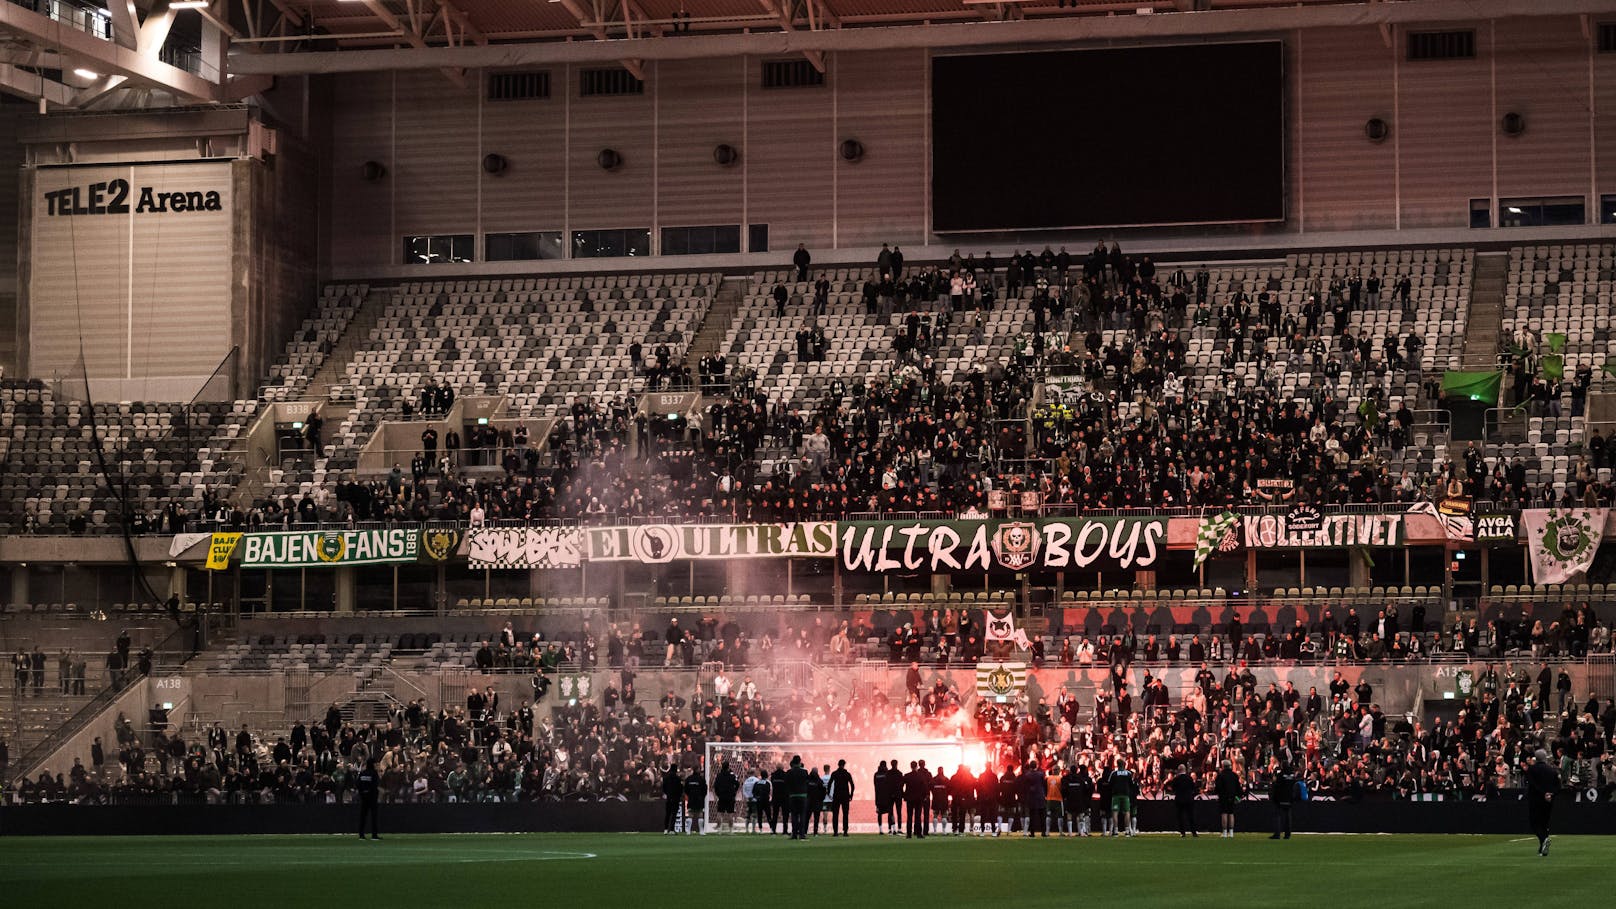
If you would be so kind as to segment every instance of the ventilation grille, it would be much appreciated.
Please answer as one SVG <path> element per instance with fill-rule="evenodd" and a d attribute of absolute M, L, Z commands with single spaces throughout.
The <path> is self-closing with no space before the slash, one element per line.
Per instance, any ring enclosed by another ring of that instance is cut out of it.
<path fill-rule="evenodd" d="M 644 91 L 644 83 L 626 70 L 618 68 L 608 69 L 587 69 L 580 72 L 580 97 L 635 95 L 642 95 Z"/>
<path fill-rule="evenodd" d="M 766 89 L 820 86 L 824 85 L 824 74 L 816 68 L 807 59 L 762 61 L 762 87 Z"/>
<path fill-rule="evenodd" d="M 1413 32 L 1408 35 L 1408 56 L 1409 61 L 1434 60 L 1473 59 L 1476 55 L 1475 30 L 1454 30 L 1456 31 Z"/>
<path fill-rule="evenodd" d="M 550 73 L 546 71 L 493 73 L 489 75 L 487 85 L 487 101 L 511 101 L 545 99 L 550 97 L 551 90 Z"/>

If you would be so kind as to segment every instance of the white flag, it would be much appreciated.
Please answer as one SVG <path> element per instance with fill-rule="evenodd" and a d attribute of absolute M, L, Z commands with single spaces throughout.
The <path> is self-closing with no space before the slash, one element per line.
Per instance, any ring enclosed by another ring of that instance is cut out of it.
<path fill-rule="evenodd" d="M 1603 536 L 1609 509 L 1530 509 L 1522 512 L 1522 523 L 1525 528 L 1535 584 L 1560 584 L 1579 574 L 1586 572 L 1591 565 Z"/>

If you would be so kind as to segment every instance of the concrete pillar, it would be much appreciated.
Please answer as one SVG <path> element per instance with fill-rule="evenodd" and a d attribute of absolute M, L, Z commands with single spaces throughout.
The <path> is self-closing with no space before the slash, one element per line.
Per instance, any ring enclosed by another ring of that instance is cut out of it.
<path fill-rule="evenodd" d="M 1370 569 L 1361 555 L 1357 550 L 1349 550 L 1348 558 L 1349 564 L 1349 585 L 1357 587 L 1367 587 L 1372 586 L 1370 582 Z"/>
<path fill-rule="evenodd" d="M 13 564 L 10 568 L 10 593 L 9 602 L 16 603 L 30 603 L 29 580 L 29 571 L 25 564 Z"/>
<path fill-rule="evenodd" d="M 175 564 L 169 571 L 166 593 L 167 597 L 178 596 L 182 604 L 188 601 L 186 585 L 186 569 Z"/>
<path fill-rule="evenodd" d="M 340 613 L 352 613 L 355 609 L 355 569 L 351 567 L 339 567 L 335 569 L 336 575 L 334 585 L 336 611 Z"/>

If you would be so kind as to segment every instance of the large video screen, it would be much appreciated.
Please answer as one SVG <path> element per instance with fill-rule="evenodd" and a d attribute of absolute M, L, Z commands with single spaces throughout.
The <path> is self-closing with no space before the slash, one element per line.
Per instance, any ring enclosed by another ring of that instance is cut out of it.
<path fill-rule="evenodd" d="M 932 64 L 933 228 L 940 233 L 1074 227 L 1275 221 L 1284 218 L 1284 105 L 1282 45 L 1278 42 L 1250 43 L 934 57 Z"/>

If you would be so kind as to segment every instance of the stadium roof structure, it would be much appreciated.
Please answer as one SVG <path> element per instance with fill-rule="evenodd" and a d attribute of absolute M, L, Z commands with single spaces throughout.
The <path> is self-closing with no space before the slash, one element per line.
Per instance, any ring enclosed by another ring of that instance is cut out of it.
<path fill-rule="evenodd" d="M 0 0 L 0 91 L 58 108 L 233 102 L 268 89 L 274 76 L 358 71 L 438 69 L 459 83 L 471 69 L 577 63 L 618 63 L 641 76 L 645 60 L 801 55 L 822 69 L 826 52 L 919 47 L 982 47 L 1230 36 L 1333 26 L 1379 26 L 1389 43 L 1393 26 L 1547 15 L 1594 15 L 1611 11 L 1610 0 Z"/>

